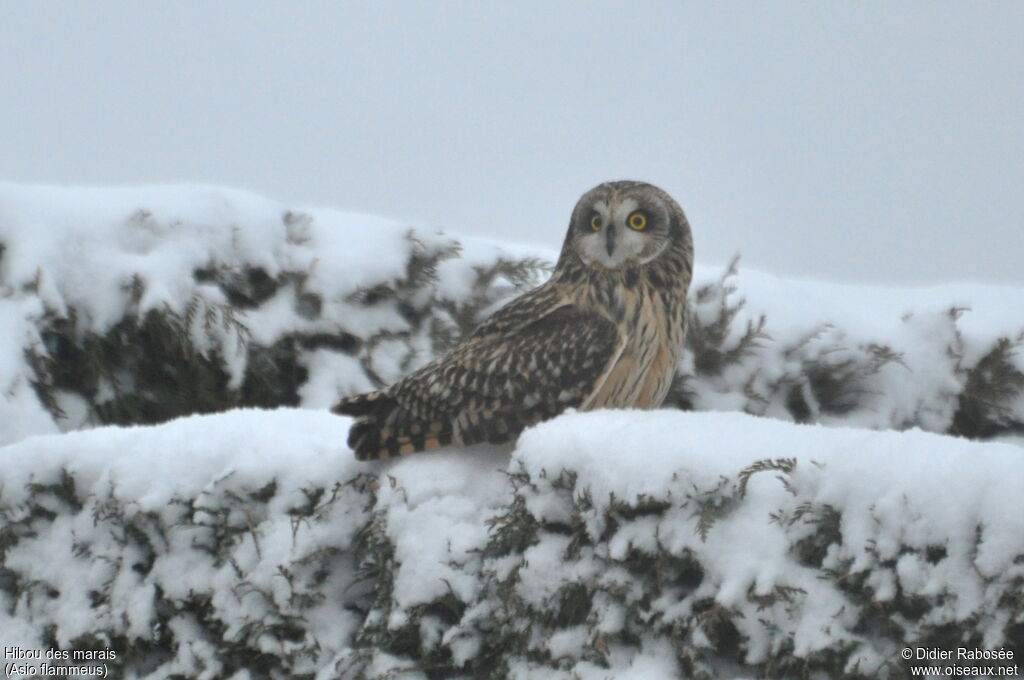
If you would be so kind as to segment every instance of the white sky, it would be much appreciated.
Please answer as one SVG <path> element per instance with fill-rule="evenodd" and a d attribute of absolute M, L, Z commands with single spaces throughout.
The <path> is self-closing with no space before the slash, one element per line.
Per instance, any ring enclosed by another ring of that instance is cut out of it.
<path fill-rule="evenodd" d="M 640 178 L 663 186 L 681 202 L 693 225 L 698 261 L 720 264 L 739 251 L 744 264 L 783 274 L 839 280 L 928 283 L 958 279 L 1024 284 L 1024 2 L 589 2 L 341 2 L 0 0 L 0 180 L 101 185 L 193 181 L 248 188 L 281 200 L 391 215 L 491 237 L 559 247 L 573 203 L 589 187 L 605 179 Z"/>

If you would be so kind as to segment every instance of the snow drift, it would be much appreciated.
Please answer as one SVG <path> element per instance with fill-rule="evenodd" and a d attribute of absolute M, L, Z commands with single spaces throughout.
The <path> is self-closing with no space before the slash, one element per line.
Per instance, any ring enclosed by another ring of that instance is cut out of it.
<path fill-rule="evenodd" d="M 357 464 L 343 445 L 349 422 L 324 411 L 339 396 L 387 383 L 458 342 L 489 309 L 543 277 L 547 253 L 463 239 L 370 216 L 292 208 L 249 194 L 213 188 L 57 189 L 0 185 L 0 460 L 0 643 L 36 649 L 117 649 L 119 677 L 537 677 L 903 677 L 909 668 L 897 655 L 903 646 L 1004 648 L 1024 655 L 1024 451 L 1016 445 L 943 436 L 1014 440 L 1024 432 L 1024 289 L 973 285 L 888 289 L 789 280 L 733 267 L 697 267 L 686 352 L 665 411 L 568 414 L 525 433 L 515 447 L 447 451 L 377 466 Z"/>

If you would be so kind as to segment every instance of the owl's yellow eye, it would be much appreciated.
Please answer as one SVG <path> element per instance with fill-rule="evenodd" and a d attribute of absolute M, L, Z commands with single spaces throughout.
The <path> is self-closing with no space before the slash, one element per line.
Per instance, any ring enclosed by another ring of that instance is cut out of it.
<path fill-rule="evenodd" d="M 641 211 L 636 211 L 628 216 L 627 223 L 631 229 L 638 231 L 645 229 L 647 225 L 647 218 Z"/>
<path fill-rule="evenodd" d="M 596 213 L 591 217 L 590 224 L 591 229 L 595 231 L 599 231 L 601 227 L 601 220 L 599 214 Z"/>

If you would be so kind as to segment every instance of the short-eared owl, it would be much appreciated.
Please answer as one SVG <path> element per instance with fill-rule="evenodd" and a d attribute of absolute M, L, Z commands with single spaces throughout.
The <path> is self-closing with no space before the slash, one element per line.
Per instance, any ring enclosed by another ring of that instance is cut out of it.
<path fill-rule="evenodd" d="M 332 411 L 356 417 L 347 440 L 359 460 L 386 458 L 451 444 L 500 443 L 516 437 L 523 429 L 569 409 L 650 408 L 660 406 L 670 386 L 684 339 L 686 296 L 692 273 L 693 248 L 690 228 L 682 210 L 666 192 L 643 182 L 619 181 L 599 185 L 582 196 L 573 211 L 568 230 L 555 270 L 548 281 L 509 303 L 484 322 L 462 344 L 385 389 L 344 399 Z"/>

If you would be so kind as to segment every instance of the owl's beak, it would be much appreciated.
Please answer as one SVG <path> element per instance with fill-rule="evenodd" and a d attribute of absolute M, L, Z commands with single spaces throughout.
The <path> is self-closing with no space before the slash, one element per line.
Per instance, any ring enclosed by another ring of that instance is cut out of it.
<path fill-rule="evenodd" d="M 612 256 L 614 250 L 615 244 L 615 229 L 614 225 L 610 224 L 606 227 L 605 234 L 606 232 L 606 247 L 608 255 Z"/>

